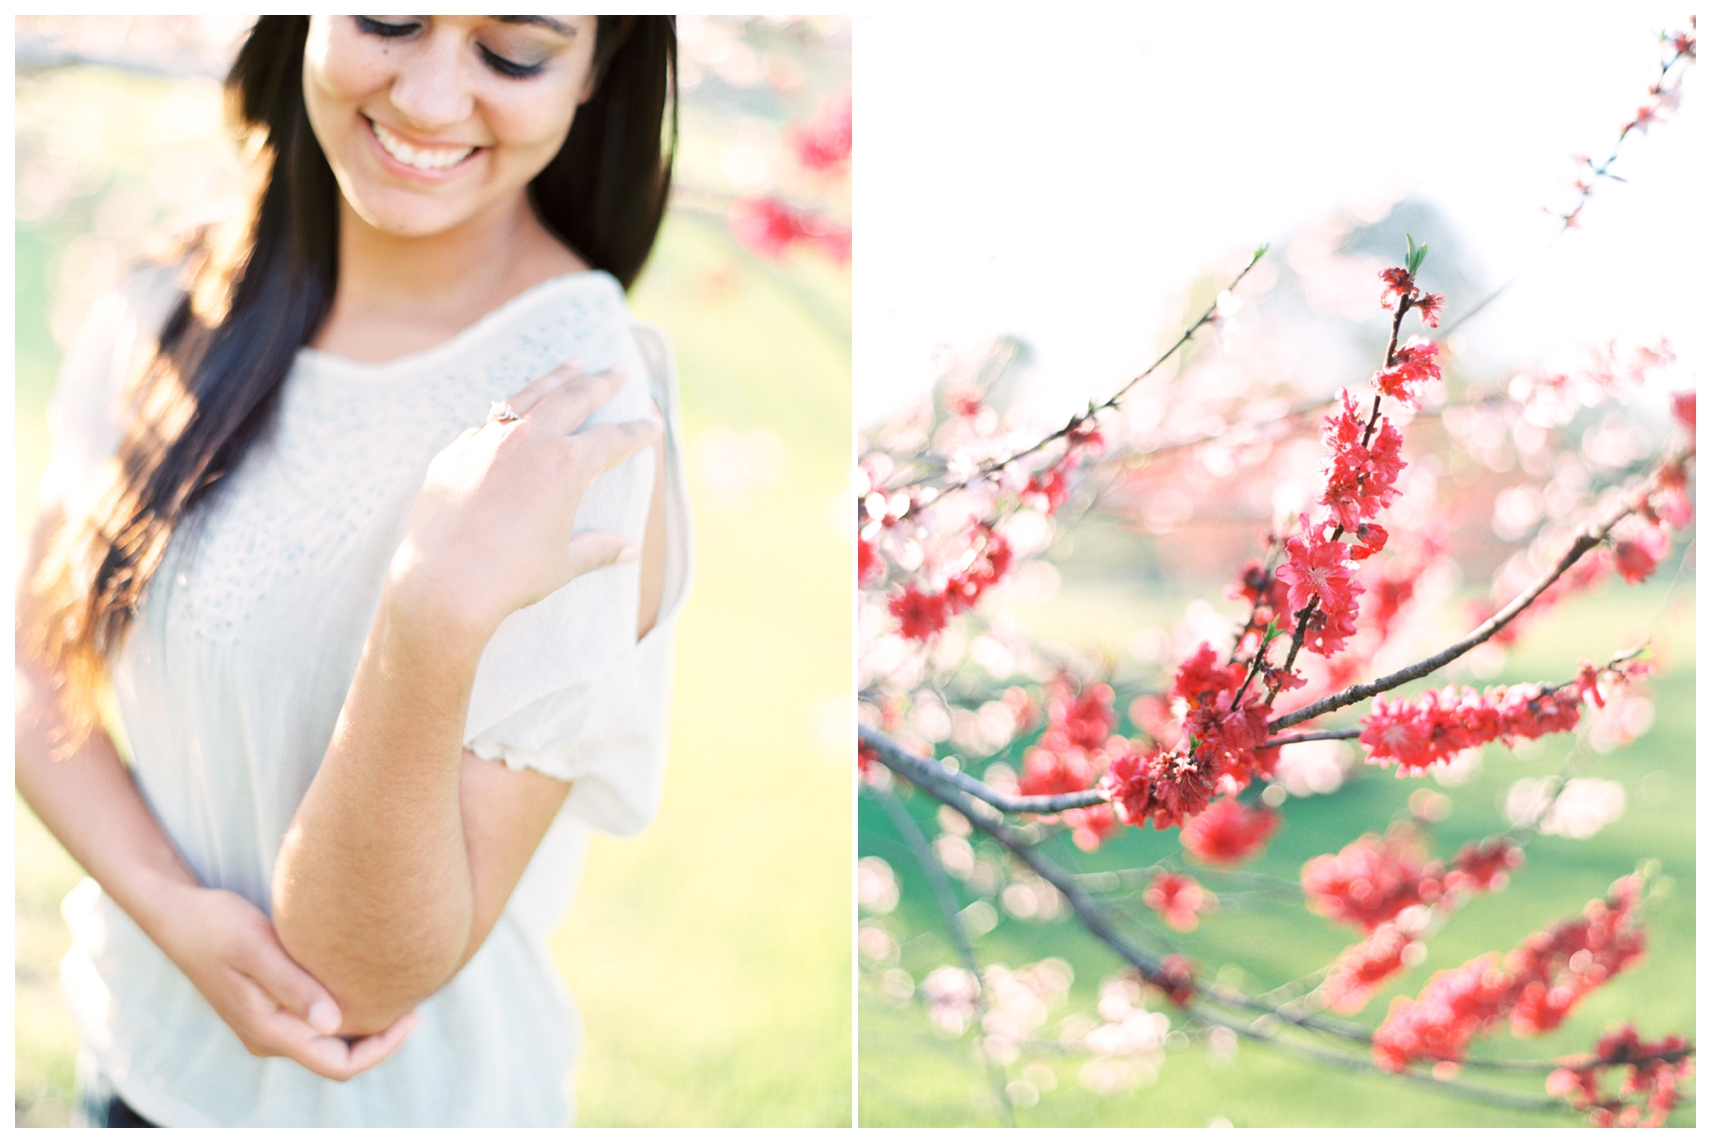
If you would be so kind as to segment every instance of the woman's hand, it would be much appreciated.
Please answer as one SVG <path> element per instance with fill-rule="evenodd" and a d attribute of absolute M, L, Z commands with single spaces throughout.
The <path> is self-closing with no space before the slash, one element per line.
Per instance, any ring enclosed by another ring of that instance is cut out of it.
<path fill-rule="evenodd" d="M 322 1077 L 344 1081 L 382 1062 L 404 1041 L 420 1020 L 412 1011 L 380 1033 L 347 1040 L 337 1034 L 342 1018 L 333 996 L 286 954 L 268 917 L 243 897 L 228 891 L 198 887 L 187 889 L 175 906 L 163 948 L 253 1056 L 285 1056 Z"/>
<path fill-rule="evenodd" d="M 589 376 L 574 362 L 549 372 L 510 398 L 517 421 L 491 421 L 462 435 L 432 460 L 389 574 L 387 597 L 413 617 L 485 640 L 508 614 L 541 599 L 578 576 L 606 565 L 636 559 L 637 547 L 630 538 L 611 532 L 573 532 L 577 510 L 592 480 L 661 438 L 662 426 L 656 419 L 611 423 L 579 431 L 585 420 L 617 394 L 626 379 L 620 369 Z"/>

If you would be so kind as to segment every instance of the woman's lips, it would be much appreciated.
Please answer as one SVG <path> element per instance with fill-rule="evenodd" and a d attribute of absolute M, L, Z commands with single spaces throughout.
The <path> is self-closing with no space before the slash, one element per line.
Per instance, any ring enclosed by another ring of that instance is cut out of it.
<path fill-rule="evenodd" d="M 429 147 L 414 145 L 406 141 L 378 122 L 364 117 L 375 139 L 384 153 L 398 164 L 416 173 L 437 175 L 461 165 L 482 148 L 472 146 L 447 146 Z"/>

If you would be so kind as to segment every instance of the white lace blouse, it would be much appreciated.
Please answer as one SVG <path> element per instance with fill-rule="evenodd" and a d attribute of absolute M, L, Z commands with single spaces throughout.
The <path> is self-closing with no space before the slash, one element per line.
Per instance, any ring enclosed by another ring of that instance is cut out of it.
<path fill-rule="evenodd" d="M 666 417 L 668 573 L 661 619 L 638 644 L 638 564 L 596 570 L 503 622 L 480 660 L 464 740 L 473 752 L 570 781 L 569 796 L 483 947 L 449 984 L 419 1007 L 422 1023 L 391 1059 L 343 1084 L 320 1078 L 287 1058 L 253 1058 L 186 978 L 93 881 L 83 881 L 62 907 L 75 943 L 62 962 L 62 984 L 81 1035 L 120 1095 L 144 1117 L 167 1126 L 563 1126 L 571 1116 L 568 1076 L 581 1041 L 577 1013 L 547 947 L 547 936 L 569 904 L 591 828 L 626 835 L 654 816 L 662 777 L 672 627 L 688 582 L 690 546 L 672 363 L 658 332 L 634 324 L 615 279 L 598 272 L 558 277 L 529 290 L 437 347 L 392 362 L 366 365 L 308 349 L 299 352 L 272 426 L 173 539 L 124 647 L 110 666 L 137 785 L 168 835 L 204 884 L 233 890 L 268 912 L 273 865 L 282 837 L 324 754 L 359 658 L 391 557 L 429 460 L 463 430 L 484 420 L 489 406 L 573 355 L 595 370 L 622 364 L 631 380 L 589 424 L 646 416 L 650 395 Z M 96 311 L 66 359 L 48 421 L 56 444 L 43 492 L 76 508 L 119 441 L 125 375 L 147 351 L 178 294 L 169 270 L 144 271 Z M 595 481 L 577 514 L 578 528 L 617 530 L 641 540 L 650 503 L 654 459 L 646 450 Z"/>

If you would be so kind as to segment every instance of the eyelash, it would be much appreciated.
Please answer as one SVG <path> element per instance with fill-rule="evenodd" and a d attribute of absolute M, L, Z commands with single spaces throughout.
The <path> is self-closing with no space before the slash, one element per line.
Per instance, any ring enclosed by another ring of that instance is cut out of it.
<path fill-rule="evenodd" d="M 520 64 L 501 56 L 482 45 L 477 45 L 485 63 L 497 73 L 508 78 L 523 79 L 535 76 L 543 69 L 544 63 L 529 65 Z M 403 37 L 411 34 L 420 27 L 416 24 L 392 24 L 362 16 L 356 16 L 355 21 L 360 32 L 388 39 Z"/>

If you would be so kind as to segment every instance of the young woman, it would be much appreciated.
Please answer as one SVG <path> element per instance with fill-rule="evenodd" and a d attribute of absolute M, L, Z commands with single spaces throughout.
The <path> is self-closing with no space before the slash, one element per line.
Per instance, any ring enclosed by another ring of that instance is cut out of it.
<path fill-rule="evenodd" d="M 578 1026 L 545 941 L 567 904 L 590 828 L 631 833 L 658 801 L 671 621 L 688 579 L 688 519 L 676 459 L 671 366 L 660 337 L 630 320 L 622 296 L 651 249 L 669 186 L 676 44 L 668 17 L 261 17 L 243 45 L 226 86 L 261 175 L 249 224 L 233 242 L 202 241 L 182 262 L 141 272 L 95 313 L 66 358 L 50 418 L 57 439 L 20 601 L 17 785 L 90 877 L 65 902 L 74 942 L 61 974 L 82 1038 L 79 1080 L 95 1121 L 186 1126 L 563 1125 Z M 110 683 L 130 765 L 96 717 L 98 694 Z"/>

